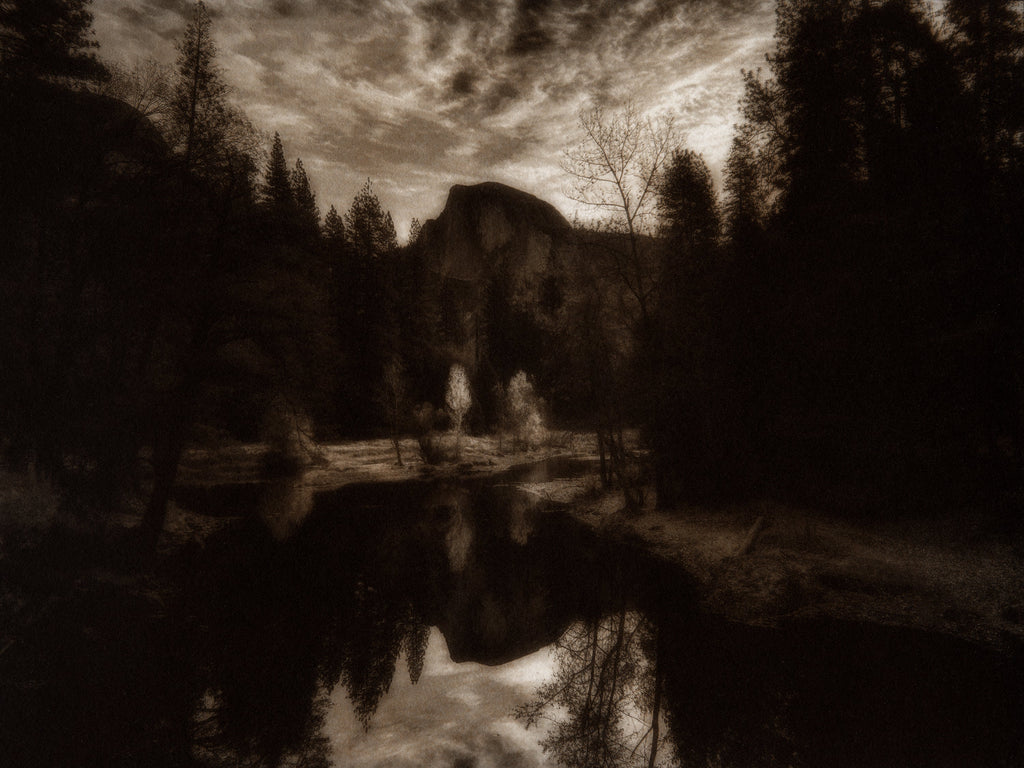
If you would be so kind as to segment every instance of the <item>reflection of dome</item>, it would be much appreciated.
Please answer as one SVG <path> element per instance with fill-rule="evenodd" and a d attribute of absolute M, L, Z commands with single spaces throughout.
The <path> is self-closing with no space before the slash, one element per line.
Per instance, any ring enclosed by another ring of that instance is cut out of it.
<path fill-rule="evenodd" d="M 467 574 L 468 578 L 462 580 L 445 608 L 438 625 L 446 640 L 452 660 L 456 662 L 470 661 L 490 665 L 499 665 L 530 654 L 556 641 L 570 619 L 556 616 L 557 610 L 543 594 L 528 595 L 520 593 L 510 598 Z"/>

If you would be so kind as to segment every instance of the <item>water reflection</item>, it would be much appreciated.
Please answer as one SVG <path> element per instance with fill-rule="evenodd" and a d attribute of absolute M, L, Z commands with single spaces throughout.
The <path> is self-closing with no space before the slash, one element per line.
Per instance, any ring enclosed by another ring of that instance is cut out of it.
<path fill-rule="evenodd" d="M 430 633 L 423 672 L 417 685 L 410 684 L 400 658 L 391 690 L 381 702 L 368 731 L 360 728 L 343 687 L 336 690 L 325 728 L 333 746 L 335 765 L 351 768 L 421 768 L 459 765 L 494 766 L 538 766 L 548 764 L 539 745 L 536 730 L 527 730 L 511 716 L 513 707 L 527 698 L 552 672 L 552 660 L 547 648 L 499 667 L 469 662 L 452 662 L 443 635 L 435 627 Z"/>
<path fill-rule="evenodd" d="M 421 677 L 431 624 L 440 628 L 450 659 L 486 665 L 502 664 L 544 648 L 562 633 L 605 581 L 597 556 L 566 519 L 543 514 L 535 500 L 506 487 L 413 483 L 400 486 L 354 486 L 318 496 L 305 521 L 292 536 L 282 540 L 274 518 L 261 515 L 210 542 L 196 566 L 183 605 L 199 627 L 202 688 L 193 720 L 195 753 L 210 765 L 234 761 L 260 765 L 317 764 L 327 758 L 323 725 L 332 718 L 331 691 L 344 690 L 354 720 L 362 729 L 371 730 L 377 710 L 395 682 L 396 670 L 412 685 Z M 517 728 L 508 716 L 517 699 L 503 703 L 507 725 Z"/>
<path fill-rule="evenodd" d="M 557 641 L 556 671 L 552 679 L 540 687 L 531 701 L 517 708 L 515 715 L 529 727 L 548 721 L 551 725 L 541 740 L 542 747 L 561 765 L 606 767 L 667 765 L 675 757 L 663 733 L 662 711 L 662 679 L 658 662 L 658 628 L 638 613 L 627 611 L 624 607 L 614 613 L 574 625 Z"/>
<path fill-rule="evenodd" d="M 742 626 L 711 617 L 672 610 L 655 598 L 636 612 L 622 610 L 574 626 L 558 641 L 556 672 L 516 714 L 527 725 L 550 723 L 541 743 L 559 765 L 612 767 L 671 764 L 741 768 L 748 766 L 832 766 L 839 768 L 906 766 L 1014 766 L 1024 764 L 1024 735 L 1019 727 L 1024 710 L 1024 670 L 1019 662 L 950 638 L 920 632 L 826 620 L 794 620 L 775 628 Z"/>
<path fill-rule="evenodd" d="M 169 766 L 485 765 L 650 766 L 668 764 L 731 766 L 936 766 L 1024 764 L 1020 718 L 1024 680 L 1020 662 L 941 637 L 825 621 L 794 621 L 777 628 L 740 627 L 696 612 L 685 577 L 619 544 L 611 546 L 512 487 L 482 483 L 467 486 L 439 483 L 351 486 L 321 495 L 277 486 L 250 500 L 252 513 L 170 565 L 174 599 L 101 583 L 48 610 L 23 638 L 0 656 L 0 755 L 12 766 Z M 240 510 L 238 489 L 220 495 Z"/>
<path fill-rule="evenodd" d="M 267 529 L 276 540 L 283 541 L 295 534 L 313 508 L 314 496 L 314 489 L 300 481 L 288 477 L 276 479 L 265 484 L 258 503 L 258 513 Z"/>

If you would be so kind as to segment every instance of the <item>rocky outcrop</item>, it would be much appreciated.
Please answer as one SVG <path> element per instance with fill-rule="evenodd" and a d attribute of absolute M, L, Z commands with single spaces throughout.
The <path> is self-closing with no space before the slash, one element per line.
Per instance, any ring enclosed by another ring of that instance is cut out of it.
<path fill-rule="evenodd" d="M 457 185 L 451 188 L 444 210 L 437 218 L 424 223 L 422 238 L 433 268 L 444 278 L 473 283 L 485 282 L 501 270 L 523 282 L 543 274 L 572 241 L 572 229 L 568 221 L 551 205 L 528 193 L 493 181 L 470 186 Z"/>

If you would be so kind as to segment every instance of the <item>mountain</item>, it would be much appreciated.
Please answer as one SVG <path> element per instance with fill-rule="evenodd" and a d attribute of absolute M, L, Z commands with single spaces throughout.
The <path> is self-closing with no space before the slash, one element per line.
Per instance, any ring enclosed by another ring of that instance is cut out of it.
<path fill-rule="evenodd" d="M 495 182 L 486 182 L 470 186 L 457 185 L 451 188 L 445 207 L 438 218 L 425 222 L 422 232 L 423 244 L 430 257 L 432 268 L 444 278 L 473 283 L 479 283 L 492 277 L 501 269 L 522 283 L 544 274 L 572 240 L 572 226 L 552 205 L 526 192 Z"/>
<path fill-rule="evenodd" d="M 453 186 L 441 215 L 424 223 L 419 242 L 429 272 L 436 281 L 445 355 L 466 365 L 474 377 L 474 387 L 485 399 L 498 383 L 504 385 L 518 369 L 537 374 L 552 318 L 561 302 L 561 284 L 575 247 L 575 234 L 571 224 L 551 205 L 526 192 L 493 181 L 469 186 Z M 487 418 L 492 418 L 490 403 L 482 403 Z"/>

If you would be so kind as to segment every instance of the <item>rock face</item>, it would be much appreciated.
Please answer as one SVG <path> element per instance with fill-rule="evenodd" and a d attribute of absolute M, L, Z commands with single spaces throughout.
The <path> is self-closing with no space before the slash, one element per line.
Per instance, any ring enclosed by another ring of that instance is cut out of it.
<path fill-rule="evenodd" d="M 436 277 L 445 346 L 452 358 L 465 364 L 474 376 L 482 370 L 504 383 L 515 370 L 532 370 L 538 359 L 537 340 L 541 323 L 541 308 L 557 282 L 571 256 L 576 236 L 571 226 L 553 206 L 523 191 L 489 181 L 475 186 L 453 186 L 442 214 L 424 224 L 420 242 L 428 269 Z M 476 383 L 490 392 L 495 382 Z"/>
<path fill-rule="evenodd" d="M 572 227 L 552 205 L 524 192 L 493 181 L 470 186 L 452 186 L 444 209 L 438 218 L 424 223 L 422 238 L 433 267 L 443 278 L 472 283 L 479 283 L 490 279 L 500 270 L 524 283 L 544 273 L 562 250 L 572 241 Z"/>

